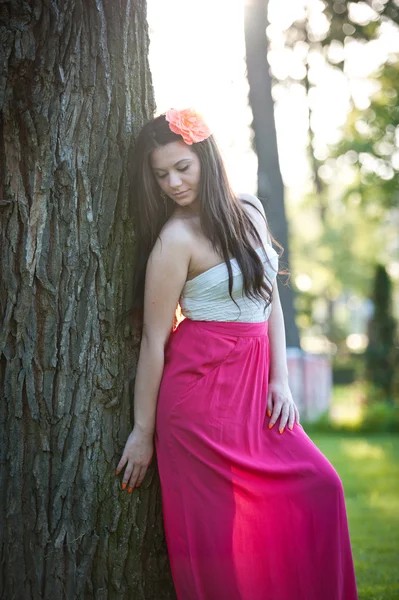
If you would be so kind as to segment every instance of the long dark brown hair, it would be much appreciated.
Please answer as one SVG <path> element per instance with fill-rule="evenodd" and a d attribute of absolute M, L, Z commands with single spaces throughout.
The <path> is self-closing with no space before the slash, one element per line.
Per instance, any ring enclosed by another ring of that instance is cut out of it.
<path fill-rule="evenodd" d="M 265 310 L 272 300 L 272 285 L 269 279 L 265 280 L 264 266 L 259 255 L 250 242 L 250 233 L 254 236 L 260 246 L 264 247 L 257 229 L 241 203 L 254 204 L 244 199 L 240 200 L 233 192 L 229 183 L 221 154 L 213 135 L 203 141 L 192 144 L 191 149 L 198 156 L 200 164 L 199 202 L 200 206 L 200 224 L 203 233 L 210 241 L 215 251 L 223 255 L 228 270 L 230 298 L 237 304 L 232 296 L 233 278 L 230 255 L 236 259 L 243 275 L 243 292 L 249 298 L 263 298 L 265 302 Z M 134 151 L 131 175 L 131 203 L 136 239 L 136 258 L 134 282 L 132 316 L 142 325 L 145 275 L 148 258 L 163 227 L 175 209 L 175 203 L 169 198 L 164 199 L 151 167 L 151 152 L 156 148 L 172 142 L 182 141 L 182 137 L 172 132 L 163 114 L 144 125 L 137 138 Z M 272 242 L 278 246 L 282 255 L 283 247 L 272 237 L 266 221 L 267 228 Z"/>

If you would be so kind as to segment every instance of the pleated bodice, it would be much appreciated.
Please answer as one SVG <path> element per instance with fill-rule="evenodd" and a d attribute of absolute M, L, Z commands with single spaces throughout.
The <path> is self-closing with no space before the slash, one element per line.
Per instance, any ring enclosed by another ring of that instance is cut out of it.
<path fill-rule="evenodd" d="M 265 310 L 266 302 L 262 299 L 251 299 L 243 294 L 243 277 L 237 259 L 230 259 L 233 275 L 233 284 L 232 295 L 236 303 L 234 303 L 229 294 L 228 284 L 229 284 L 228 270 L 225 261 L 209 269 L 185 283 L 180 298 L 179 303 L 184 316 L 193 320 L 210 321 L 264 322 L 269 318 L 272 307 L 270 303 Z M 274 283 L 278 268 L 278 254 L 270 244 L 266 244 L 266 251 L 261 247 L 255 249 L 261 256 L 268 282 Z"/>

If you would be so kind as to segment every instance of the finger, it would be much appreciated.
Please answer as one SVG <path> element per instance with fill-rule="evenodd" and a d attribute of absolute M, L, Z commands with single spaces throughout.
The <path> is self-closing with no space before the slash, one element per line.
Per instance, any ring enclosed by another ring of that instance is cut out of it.
<path fill-rule="evenodd" d="M 281 415 L 279 431 L 281 435 L 283 433 L 289 416 L 289 406 L 286 402 L 283 406 Z"/>
<path fill-rule="evenodd" d="M 280 414 L 283 404 L 281 401 L 278 401 L 274 403 L 272 414 L 269 425 L 269 430 L 273 427 L 277 420 L 280 415 Z"/>
<path fill-rule="evenodd" d="M 268 394 L 267 403 L 267 415 L 270 417 L 272 413 L 273 407 L 272 393 L 271 390 Z"/>
<path fill-rule="evenodd" d="M 145 476 L 147 469 L 142 467 L 138 476 L 136 483 L 136 487 L 139 487 L 141 484 Z"/>
<path fill-rule="evenodd" d="M 130 493 L 132 492 L 136 484 L 137 479 L 140 472 L 141 467 L 139 465 L 135 464 L 133 468 L 132 473 L 129 480 L 128 491 Z"/>
<path fill-rule="evenodd" d="M 295 412 L 295 406 L 291 404 L 290 409 L 288 422 L 288 426 L 291 431 L 293 430 L 293 428 L 295 420 L 296 413 Z"/>
<path fill-rule="evenodd" d="M 122 456 L 116 468 L 116 475 L 119 475 L 120 472 L 128 461 L 127 456 L 123 455 Z"/>
<path fill-rule="evenodd" d="M 300 424 L 300 415 L 298 410 L 296 406 L 295 405 L 296 421 L 299 426 Z"/>
<path fill-rule="evenodd" d="M 129 461 L 124 473 L 121 488 L 122 486 L 122 490 L 125 490 L 127 486 L 133 471 L 134 465 L 134 463 L 132 459 L 131 461 Z"/>

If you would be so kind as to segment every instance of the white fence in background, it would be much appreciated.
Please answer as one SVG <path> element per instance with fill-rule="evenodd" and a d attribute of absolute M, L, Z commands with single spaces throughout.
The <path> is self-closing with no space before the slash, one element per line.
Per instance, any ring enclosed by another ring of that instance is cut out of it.
<path fill-rule="evenodd" d="M 289 377 L 289 383 L 293 398 L 299 410 L 301 419 L 305 421 L 311 422 L 315 420 L 330 407 L 332 395 L 332 369 L 330 357 L 326 355 L 313 354 L 307 353 L 297 348 L 287 348 L 287 362 Z"/>

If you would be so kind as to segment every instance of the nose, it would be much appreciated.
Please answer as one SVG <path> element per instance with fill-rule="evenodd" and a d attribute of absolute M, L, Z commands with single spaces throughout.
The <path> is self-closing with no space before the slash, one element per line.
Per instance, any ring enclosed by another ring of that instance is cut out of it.
<path fill-rule="evenodd" d="M 172 171 L 170 175 L 169 182 L 170 187 L 178 189 L 181 185 L 182 181 L 177 171 Z"/>

